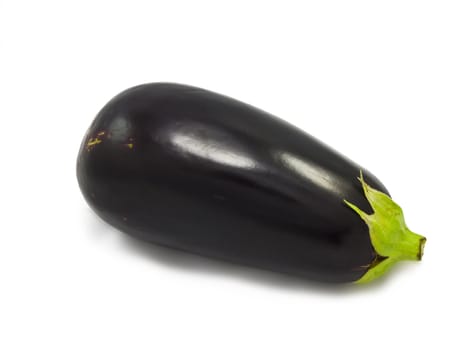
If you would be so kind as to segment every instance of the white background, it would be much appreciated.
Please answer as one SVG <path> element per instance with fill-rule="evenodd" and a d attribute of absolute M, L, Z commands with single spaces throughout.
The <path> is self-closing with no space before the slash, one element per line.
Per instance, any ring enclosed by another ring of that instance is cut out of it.
<path fill-rule="evenodd" d="M 0 349 L 9 349 L 367 349 L 424 348 L 465 349 L 466 277 L 465 251 L 467 240 L 466 140 L 467 92 L 467 5 L 465 1 L 210 1 L 38 1 L 0 0 L 0 80 L 1 160 L 0 305 Z M 405 211 L 409 228 L 428 237 L 424 260 L 420 263 L 400 263 L 387 277 L 368 286 L 327 286 L 300 279 L 205 259 L 134 241 L 100 221 L 84 202 L 75 178 L 75 163 L 80 142 L 93 117 L 110 98 L 129 86 L 151 81 L 169 81 L 195 85 L 237 98 L 270 112 L 302 128 L 371 170 L 382 180 Z"/>

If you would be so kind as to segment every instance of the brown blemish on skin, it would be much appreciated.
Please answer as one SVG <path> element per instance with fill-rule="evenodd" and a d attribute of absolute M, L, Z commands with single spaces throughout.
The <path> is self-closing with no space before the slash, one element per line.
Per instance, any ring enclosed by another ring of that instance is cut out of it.
<path fill-rule="evenodd" d="M 134 142 L 134 138 L 133 137 L 129 137 L 128 139 L 128 143 L 123 144 L 130 149 L 133 149 L 134 145 L 133 140 Z"/>
<path fill-rule="evenodd" d="M 92 138 L 88 141 L 87 146 L 87 150 L 89 151 L 96 145 L 102 142 L 103 141 L 98 138 Z"/>
<path fill-rule="evenodd" d="M 90 138 L 86 145 L 86 146 L 88 153 L 93 147 L 102 142 L 102 140 L 98 137 L 105 135 L 105 131 L 102 131 L 97 134 L 97 137 L 93 138 Z"/>

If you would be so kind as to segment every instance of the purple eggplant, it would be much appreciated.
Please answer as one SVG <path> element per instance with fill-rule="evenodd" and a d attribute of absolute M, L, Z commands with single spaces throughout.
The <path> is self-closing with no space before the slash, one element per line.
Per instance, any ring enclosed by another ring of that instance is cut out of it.
<path fill-rule="evenodd" d="M 406 227 L 401 209 L 391 198 L 383 184 L 371 173 L 310 135 L 280 119 L 254 107 L 225 96 L 195 87 L 166 83 L 154 83 L 134 87 L 122 92 L 105 105 L 93 121 L 82 142 L 77 163 L 77 176 L 82 193 L 93 210 L 104 220 L 118 229 L 140 239 L 197 254 L 327 282 L 367 282 L 383 274 L 391 265 L 400 260 L 421 260 L 425 238 L 412 232 Z"/>

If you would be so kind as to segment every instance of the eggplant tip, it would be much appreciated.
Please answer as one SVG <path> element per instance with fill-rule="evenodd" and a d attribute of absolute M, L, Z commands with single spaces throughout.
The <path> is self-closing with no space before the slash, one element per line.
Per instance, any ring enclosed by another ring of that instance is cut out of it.
<path fill-rule="evenodd" d="M 427 240 L 426 237 L 422 237 L 420 240 L 419 252 L 418 256 L 418 260 L 422 260 L 422 259 L 424 252 L 424 248 Z"/>

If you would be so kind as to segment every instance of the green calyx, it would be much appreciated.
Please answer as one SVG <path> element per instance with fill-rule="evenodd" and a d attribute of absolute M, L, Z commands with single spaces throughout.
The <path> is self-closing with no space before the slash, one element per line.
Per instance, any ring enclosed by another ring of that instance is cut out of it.
<path fill-rule="evenodd" d="M 374 212 L 373 214 L 367 214 L 359 208 L 346 200 L 343 201 L 359 215 L 369 228 L 370 239 L 374 249 L 378 255 L 366 272 L 356 283 L 366 283 L 381 276 L 395 263 L 402 260 L 421 260 L 423 254 L 423 250 L 426 238 L 409 230 L 405 223 L 402 209 L 387 195 L 377 190 L 366 184 L 361 171 L 359 179 L 361 183 L 366 197 Z"/>

